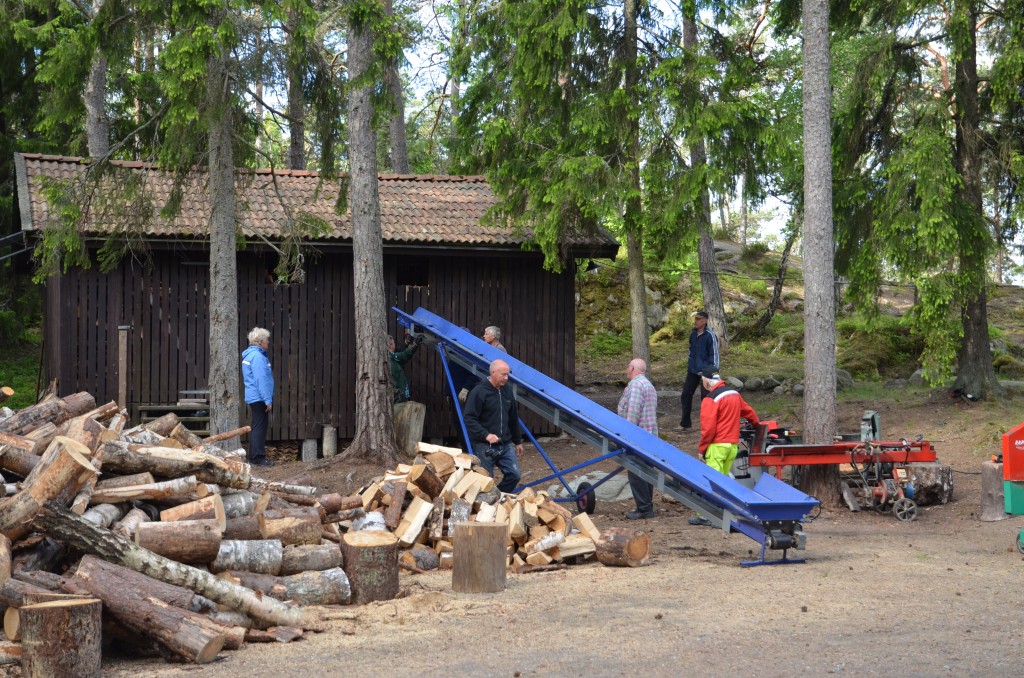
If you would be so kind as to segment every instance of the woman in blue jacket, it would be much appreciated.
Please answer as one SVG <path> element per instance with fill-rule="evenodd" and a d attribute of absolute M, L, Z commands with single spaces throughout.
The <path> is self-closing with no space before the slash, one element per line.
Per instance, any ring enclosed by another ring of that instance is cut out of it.
<path fill-rule="evenodd" d="M 264 328 L 255 327 L 248 334 L 249 345 L 242 354 L 242 371 L 245 388 L 245 401 L 249 405 L 252 417 L 251 431 L 249 437 L 250 447 L 248 457 L 250 464 L 257 466 L 272 466 L 272 462 L 266 459 L 265 444 L 270 412 L 272 405 L 274 389 L 274 380 L 267 352 L 269 346 L 270 332 Z"/>

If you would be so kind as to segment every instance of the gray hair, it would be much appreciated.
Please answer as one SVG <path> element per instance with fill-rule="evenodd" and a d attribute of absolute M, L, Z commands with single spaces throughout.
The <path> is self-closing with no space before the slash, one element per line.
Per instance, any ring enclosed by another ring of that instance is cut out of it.
<path fill-rule="evenodd" d="M 502 333 L 500 328 L 496 326 L 489 326 L 484 329 L 484 334 L 490 334 L 494 336 L 496 340 L 500 340 L 502 336 Z"/>
<path fill-rule="evenodd" d="M 248 333 L 247 337 L 250 345 L 258 345 L 264 341 L 269 341 L 271 334 L 268 330 L 260 327 L 255 327 Z"/>

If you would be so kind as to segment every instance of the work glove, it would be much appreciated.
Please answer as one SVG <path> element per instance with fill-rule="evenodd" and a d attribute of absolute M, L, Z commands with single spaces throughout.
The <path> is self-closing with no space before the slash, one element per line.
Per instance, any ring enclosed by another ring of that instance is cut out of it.
<path fill-rule="evenodd" d="M 469 392 L 469 388 L 464 388 L 459 392 L 458 397 L 460 404 L 465 405 L 468 398 Z"/>
<path fill-rule="evenodd" d="M 413 339 L 414 343 L 418 346 L 422 344 L 425 338 L 425 335 L 421 334 L 416 334 Z"/>
<path fill-rule="evenodd" d="M 404 342 L 405 346 L 409 346 L 413 344 L 414 340 L 413 336 L 407 334 L 404 339 Z"/>

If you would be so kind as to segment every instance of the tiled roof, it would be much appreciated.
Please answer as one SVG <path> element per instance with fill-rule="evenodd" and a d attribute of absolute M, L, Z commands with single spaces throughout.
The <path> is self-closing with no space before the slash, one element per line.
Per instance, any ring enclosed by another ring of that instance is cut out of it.
<path fill-rule="evenodd" d="M 511 230 L 481 225 L 481 217 L 497 202 L 484 176 L 455 176 L 379 174 L 379 188 L 382 230 L 385 244 L 401 244 L 518 247 L 527 239 Z M 339 190 L 339 182 L 321 183 L 317 172 L 294 170 L 243 170 L 236 173 L 236 204 L 240 221 L 246 236 L 260 235 L 271 240 L 279 239 L 288 222 L 283 202 L 294 215 L 305 213 L 323 220 L 331 229 L 317 241 L 345 241 L 351 239 L 350 210 L 343 217 L 333 213 Z M 158 213 L 171 197 L 173 174 L 146 163 L 114 161 L 113 166 L 136 173 L 153 202 L 154 214 L 142 227 L 147 236 L 204 238 L 211 213 L 207 198 L 205 169 L 195 168 L 184 180 L 182 203 L 177 215 L 167 220 Z M 88 161 L 72 157 L 20 154 L 16 158 L 23 230 L 40 230 L 48 220 L 48 204 L 41 191 L 41 179 L 74 180 L 81 177 Z M 124 224 L 115 223 L 117 210 L 93 209 L 81 226 L 83 232 L 99 235 L 121 231 Z M 593 236 L 571 238 L 570 247 L 603 250 L 613 255 L 618 243 L 606 231 Z M 109 199 L 127 179 L 117 171 L 103 177 L 104 195 Z"/>

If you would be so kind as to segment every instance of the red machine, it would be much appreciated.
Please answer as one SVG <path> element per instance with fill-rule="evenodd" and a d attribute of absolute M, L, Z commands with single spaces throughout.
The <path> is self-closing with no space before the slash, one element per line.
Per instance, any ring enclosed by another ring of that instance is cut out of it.
<path fill-rule="evenodd" d="M 868 410 L 862 418 L 860 440 L 848 440 L 857 435 L 844 435 L 842 439 L 826 445 L 805 445 L 793 431 L 781 426 L 775 421 L 763 421 L 759 427 L 741 432 L 748 454 L 747 464 L 751 468 L 763 469 L 774 466 L 776 476 L 782 480 L 784 468 L 791 467 L 790 480 L 797 484 L 802 467 L 817 465 L 849 465 L 852 469 L 842 473 L 843 495 L 853 511 L 871 507 L 883 513 L 891 510 L 899 520 L 914 520 L 917 512 L 912 481 L 906 469 L 906 464 L 918 462 L 936 462 L 936 451 L 928 441 L 903 439 L 888 441 L 878 439 L 880 425 L 877 413 Z M 744 459 L 740 459 L 740 474 L 734 473 L 738 478 L 742 477 Z"/>

